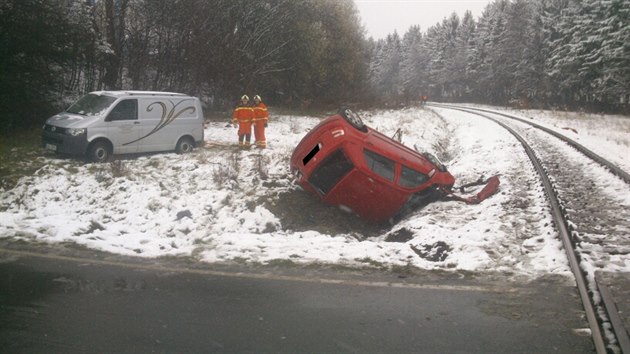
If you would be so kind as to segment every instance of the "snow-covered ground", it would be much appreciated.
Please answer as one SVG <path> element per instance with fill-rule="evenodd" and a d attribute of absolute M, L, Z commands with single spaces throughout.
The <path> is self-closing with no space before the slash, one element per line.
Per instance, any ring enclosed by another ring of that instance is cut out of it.
<path fill-rule="evenodd" d="M 391 137 L 399 127 L 403 132 L 403 144 L 434 153 L 445 162 L 459 184 L 476 180 L 481 175 L 501 174 L 500 192 L 477 206 L 453 201 L 433 203 L 373 235 L 361 235 L 356 232 L 330 233 L 321 228 L 299 229 L 288 219 L 301 213 L 299 205 L 286 203 L 290 197 L 305 195 L 292 182 L 288 162 L 294 146 L 321 119 L 304 116 L 275 116 L 273 112 L 267 133 L 270 148 L 263 150 L 242 150 L 235 146 L 236 130 L 221 123 L 210 123 L 205 132 L 207 146 L 187 155 L 161 154 L 140 157 L 107 164 L 85 164 L 77 160 L 43 156 L 46 165 L 31 176 L 23 177 L 13 190 L 0 190 L 0 238 L 31 240 L 55 243 L 70 242 L 113 253 L 146 257 L 181 256 L 204 262 L 268 263 L 278 261 L 298 263 L 340 264 L 352 267 L 379 267 L 410 266 L 427 269 L 497 272 L 517 277 L 533 278 L 550 274 L 571 275 L 560 241 L 556 239 L 547 205 L 537 177 L 519 143 L 499 126 L 487 120 L 473 118 L 465 113 L 435 108 L 437 115 L 429 110 L 416 107 L 399 110 L 360 112 L 367 124 Z M 606 116 L 566 118 L 566 113 L 513 112 L 579 136 L 579 141 L 595 151 L 607 157 L 613 152 L 622 166 L 628 170 L 628 118 Z M 577 133 L 562 128 L 566 126 L 576 129 Z"/>
<path fill-rule="evenodd" d="M 541 110 L 525 110 L 509 109 L 478 105 L 461 105 L 500 111 L 530 120 L 534 123 L 544 126 L 566 136 L 615 164 L 626 172 L 630 171 L 630 117 L 619 115 L 608 115 L 579 112 L 572 112 Z"/>

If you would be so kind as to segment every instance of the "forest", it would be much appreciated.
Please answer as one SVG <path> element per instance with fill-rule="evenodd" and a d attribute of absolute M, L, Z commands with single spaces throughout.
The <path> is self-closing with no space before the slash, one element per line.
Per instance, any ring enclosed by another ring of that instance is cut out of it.
<path fill-rule="evenodd" d="M 207 112 L 229 110 L 242 94 L 260 94 L 269 105 L 291 109 L 334 107 L 347 104 L 369 107 L 395 107 L 416 102 L 421 94 L 433 101 L 470 102 L 525 107 L 620 113 L 630 113 L 630 0 L 496 0 L 488 5 L 480 17 L 474 19 L 469 11 L 461 18 L 455 13 L 427 29 L 412 26 L 404 33 L 393 33 L 382 39 L 368 38 L 353 0 L 0 0 L 0 114 L 3 120 L 3 134 L 40 125 L 50 115 L 66 107 L 80 96 L 90 91 L 127 89 L 181 92 L 201 97 Z"/>

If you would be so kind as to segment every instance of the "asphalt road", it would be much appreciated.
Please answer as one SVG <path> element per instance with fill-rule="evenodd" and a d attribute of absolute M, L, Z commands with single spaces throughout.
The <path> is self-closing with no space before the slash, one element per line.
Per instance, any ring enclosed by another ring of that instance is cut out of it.
<path fill-rule="evenodd" d="M 141 260 L 78 250 L 60 252 L 54 249 L 32 248 L 26 245 L 6 247 L 0 244 L 0 353 L 134 353 L 285 352 L 289 353 L 318 352 L 366 353 L 371 352 L 487 353 L 592 353 L 594 349 L 590 338 L 576 291 L 565 279 L 547 279 L 525 284 L 506 283 L 502 278 L 482 278 L 464 274 L 400 273 L 322 269 L 298 269 L 289 266 L 259 267 L 200 265 L 179 259 Z"/>

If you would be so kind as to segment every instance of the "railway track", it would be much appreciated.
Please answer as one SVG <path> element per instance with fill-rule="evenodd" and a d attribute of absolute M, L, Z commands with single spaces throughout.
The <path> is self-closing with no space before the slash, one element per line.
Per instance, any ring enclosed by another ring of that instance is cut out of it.
<path fill-rule="evenodd" d="M 615 196 L 616 192 L 627 195 L 630 175 L 614 164 L 567 137 L 543 126 L 513 115 L 484 109 L 440 104 L 430 104 L 436 108 L 459 110 L 492 120 L 510 132 L 522 145 L 540 177 L 551 208 L 555 225 L 566 252 L 577 286 L 591 331 L 593 342 L 598 353 L 617 352 L 630 353 L 630 339 L 608 290 L 599 279 L 599 273 L 623 264 L 630 254 L 630 214 L 627 201 Z"/>

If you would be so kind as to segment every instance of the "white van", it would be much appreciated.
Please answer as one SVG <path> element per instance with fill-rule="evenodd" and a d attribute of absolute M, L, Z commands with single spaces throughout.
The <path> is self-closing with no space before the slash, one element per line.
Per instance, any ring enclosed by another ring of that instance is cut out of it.
<path fill-rule="evenodd" d="M 202 144 L 204 137 L 204 119 L 202 109 L 198 98 L 178 93 L 143 91 L 98 91 L 89 93 L 70 106 L 67 110 L 49 118 L 43 128 L 42 142 L 45 149 L 64 154 L 86 156 L 90 161 L 99 162 L 107 161 L 113 154 L 140 153 L 144 152 L 175 151 L 179 153 L 185 153 Z"/>

